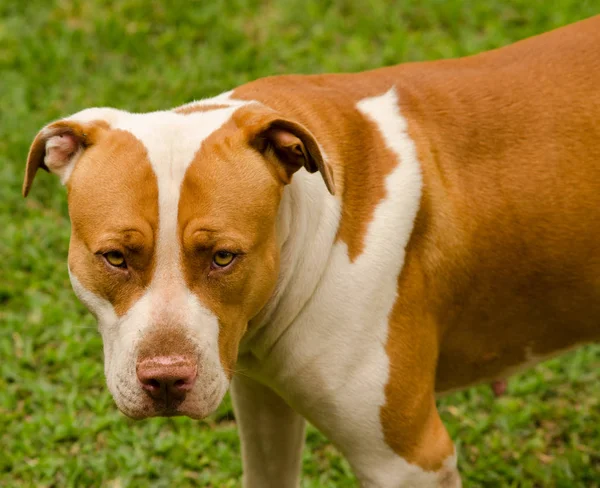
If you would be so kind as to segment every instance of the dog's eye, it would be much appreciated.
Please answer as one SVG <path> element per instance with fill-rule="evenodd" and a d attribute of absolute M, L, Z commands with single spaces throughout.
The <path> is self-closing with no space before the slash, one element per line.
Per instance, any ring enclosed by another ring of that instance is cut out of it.
<path fill-rule="evenodd" d="M 235 254 L 227 251 L 219 251 L 214 254 L 213 258 L 213 262 L 215 266 L 220 267 L 225 267 L 229 265 L 235 259 Z"/>
<path fill-rule="evenodd" d="M 111 251 L 104 254 L 104 257 L 109 264 L 114 267 L 126 268 L 126 264 L 125 259 L 122 253 L 118 251 Z"/>

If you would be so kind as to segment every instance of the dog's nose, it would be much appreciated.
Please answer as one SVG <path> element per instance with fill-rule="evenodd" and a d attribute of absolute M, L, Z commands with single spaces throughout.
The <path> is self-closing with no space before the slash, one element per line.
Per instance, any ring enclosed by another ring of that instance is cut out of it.
<path fill-rule="evenodd" d="M 136 369 L 138 379 L 143 389 L 154 399 L 159 400 L 183 400 L 188 392 L 192 389 L 197 375 L 197 365 L 195 361 L 181 356 L 161 356 L 146 358 L 138 361 Z"/>

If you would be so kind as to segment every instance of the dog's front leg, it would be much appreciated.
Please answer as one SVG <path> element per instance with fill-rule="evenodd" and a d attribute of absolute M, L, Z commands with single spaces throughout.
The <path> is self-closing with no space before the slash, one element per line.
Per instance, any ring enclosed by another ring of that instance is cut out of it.
<path fill-rule="evenodd" d="M 243 466 L 243 488 L 294 488 L 299 487 L 302 452 L 305 436 L 305 420 L 282 400 L 279 396 L 270 389 L 247 377 L 236 375 L 232 382 L 232 397 L 241 439 Z"/>

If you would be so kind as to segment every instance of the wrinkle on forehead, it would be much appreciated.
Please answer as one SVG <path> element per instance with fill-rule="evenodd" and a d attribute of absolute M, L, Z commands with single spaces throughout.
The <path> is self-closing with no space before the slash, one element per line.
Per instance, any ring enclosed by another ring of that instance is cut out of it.
<path fill-rule="evenodd" d="M 146 148 L 149 162 L 156 176 L 158 191 L 158 230 L 155 248 L 155 272 L 149 288 L 161 298 L 154 303 L 153 317 L 163 317 L 173 312 L 173 308 L 168 304 L 180 302 L 188 292 L 181 268 L 180 257 L 180 239 L 178 229 L 178 209 L 182 184 L 187 170 L 207 137 L 225 123 L 238 107 L 234 107 L 183 115 L 172 112 L 159 112 L 147 114 L 131 114 L 119 121 L 117 127 L 130 132 L 143 143 Z"/>
<path fill-rule="evenodd" d="M 74 273 L 84 287 L 97 294 L 111 299 L 119 316 L 126 313 L 148 287 L 179 295 L 187 292 L 178 257 L 180 253 L 177 226 L 178 206 L 182 181 L 188 168 L 206 137 L 227 121 L 238 106 L 211 111 L 182 115 L 171 112 L 160 112 L 145 114 L 135 114 L 114 110 L 110 111 L 110 122 L 97 142 L 86 150 L 69 183 L 69 204 L 76 244 L 72 246 L 73 254 L 70 259 Z M 131 228 L 141 231 L 152 254 L 151 265 L 135 278 L 135 286 L 120 287 L 120 292 L 115 295 L 111 280 L 98 279 L 102 273 L 94 273 L 90 265 L 95 256 L 90 254 L 90 243 L 98 242 L 103 236 Z M 77 118 L 95 118 L 107 109 L 91 109 L 73 117 Z M 161 292 L 158 308 L 169 306 L 162 298 L 170 294 Z M 164 315 L 159 309 L 153 315 Z"/>
<path fill-rule="evenodd" d="M 183 184 L 179 208 L 180 222 L 183 228 L 193 219 L 198 227 L 223 233 L 246 235 L 261 231 L 255 227 L 271 221 L 272 214 L 277 208 L 275 203 L 281 198 L 281 187 L 272 174 L 263 158 L 250 147 L 243 132 L 232 121 L 225 124 L 207 138 L 188 170 Z"/>

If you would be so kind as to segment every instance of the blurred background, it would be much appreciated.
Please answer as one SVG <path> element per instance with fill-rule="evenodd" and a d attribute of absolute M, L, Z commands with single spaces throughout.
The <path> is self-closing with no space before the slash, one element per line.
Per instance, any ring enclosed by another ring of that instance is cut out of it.
<path fill-rule="evenodd" d="M 356 71 L 404 62 L 466 55 L 497 47 L 600 13 L 598 0 L 527 0 L 464 2 L 457 0 L 371 0 L 193 1 L 102 0 L 0 0 L 0 359 L 0 487 L 130 486 L 134 487 L 239 486 L 241 473 L 238 439 L 229 400 L 208 421 L 198 422 L 180 418 L 131 421 L 118 412 L 104 384 L 101 341 L 92 318 L 75 299 L 68 279 L 66 263 L 69 227 L 65 195 L 57 180 L 40 173 L 28 200 L 21 199 L 20 190 L 28 146 L 39 129 L 49 121 L 91 106 L 112 106 L 137 112 L 162 109 L 223 92 L 252 79 L 272 74 Z M 442 417 L 460 450 L 459 463 L 466 487 L 600 487 L 600 346 L 588 346 L 511 379 L 506 396 L 496 399 L 487 384 L 441 400 Z M 348 465 L 317 431 L 310 428 L 304 456 L 303 487 L 356 487 Z"/>

